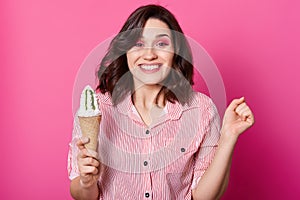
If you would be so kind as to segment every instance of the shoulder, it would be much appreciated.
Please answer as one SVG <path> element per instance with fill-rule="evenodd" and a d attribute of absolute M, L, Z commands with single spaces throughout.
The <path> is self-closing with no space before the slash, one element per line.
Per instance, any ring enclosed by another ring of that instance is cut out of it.
<path fill-rule="evenodd" d="M 199 92 L 193 92 L 188 102 L 183 105 L 178 102 L 178 101 L 173 104 L 174 103 L 168 103 L 167 106 L 167 110 L 170 115 L 172 119 L 178 119 L 184 115 L 188 115 L 188 116 L 192 117 L 193 113 L 199 113 L 203 117 L 209 118 L 210 115 L 214 115 L 218 113 L 216 107 L 211 98 L 204 94 Z"/>
<path fill-rule="evenodd" d="M 215 109 L 216 106 L 215 105 L 212 99 L 208 96 L 207 95 L 200 92 L 193 92 L 193 95 L 192 95 L 190 100 L 189 103 L 188 103 L 183 106 L 183 110 L 194 108 L 199 108 L 204 110 L 208 110 Z"/>
<path fill-rule="evenodd" d="M 112 103 L 112 99 L 110 94 L 107 92 L 103 94 L 103 93 L 100 92 L 96 94 L 98 101 L 99 104 L 102 105 L 106 105 L 110 106 L 108 105 L 113 105 Z"/>

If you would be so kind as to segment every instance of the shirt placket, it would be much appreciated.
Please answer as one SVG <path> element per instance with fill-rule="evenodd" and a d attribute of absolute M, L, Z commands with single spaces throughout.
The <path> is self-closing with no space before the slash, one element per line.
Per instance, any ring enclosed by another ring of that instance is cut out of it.
<path fill-rule="evenodd" d="M 145 169 L 145 173 L 143 174 L 144 178 L 145 189 L 144 193 L 143 198 L 147 200 L 152 199 L 153 195 L 152 194 L 152 188 L 151 171 L 151 161 L 152 147 L 151 130 L 150 128 L 145 126 L 145 130 L 144 131 L 145 137 L 143 145 L 143 150 L 146 154 L 145 158 L 142 164 Z"/>

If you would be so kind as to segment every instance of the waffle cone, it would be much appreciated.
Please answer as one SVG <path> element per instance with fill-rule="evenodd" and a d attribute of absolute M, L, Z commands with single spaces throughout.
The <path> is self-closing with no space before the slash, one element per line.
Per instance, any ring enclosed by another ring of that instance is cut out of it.
<path fill-rule="evenodd" d="M 99 128 L 100 126 L 101 116 L 84 117 L 78 116 L 81 130 L 84 137 L 87 137 L 91 140 L 84 146 L 88 149 L 90 149 L 95 151 L 97 150 L 98 140 Z"/>

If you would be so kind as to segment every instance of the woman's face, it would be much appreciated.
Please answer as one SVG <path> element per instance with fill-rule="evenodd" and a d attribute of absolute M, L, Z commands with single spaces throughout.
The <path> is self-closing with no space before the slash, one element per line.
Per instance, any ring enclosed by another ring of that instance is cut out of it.
<path fill-rule="evenodd" d="M 132 73 L 135 85 L 143 84 L 150 85 L 157 84 L 161 82 L 166 78 L 170 71 L 172 66 L 172 62 L 174 54 L 174 48 L 172 43 L 171 30 L 169 29 L 167 24 L 157 19 L 150 19 L 146 23 L 142 33 L 142 36 L 132 48 L 128 51 L 126 55 L 129 68 L 130 72 Z"/>

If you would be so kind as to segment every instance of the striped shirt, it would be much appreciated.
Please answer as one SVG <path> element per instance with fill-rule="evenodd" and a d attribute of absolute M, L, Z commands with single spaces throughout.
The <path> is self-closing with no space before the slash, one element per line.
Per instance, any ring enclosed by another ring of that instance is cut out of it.
<path fill-rule="evenodd" d="M 98 94 L 99 106 L 102 113 L 102 117 L 98 139 L 98 148 L 99 158 L 101 165 L 99 181 L 100 193 L 100 199 L 157 199 L 161 200 L 166 199 L 192 199 L 192 189 L 194 189 L 204 173 L 209 166 L 214 156 L 220 135 L 220 119 L 216 107 L 210 98 L 203 94 L 195 92 L 189 104 L 184 104 L 167 102 L 164 109 L 153 109 L 152 122 L 148 127 L 143 121 L 132 103 L 130 95 L 114 107 L 111 98 L 108 94 Z M 80 175 L 77 164 L 77 155 L 79 151 L 76 145 L 76 141 L 82 136 L 77 115 L 75 115 L 74 122 L 74 127 L 68 157 L 68 166 L 69 178 L 72 179 Z"/>

